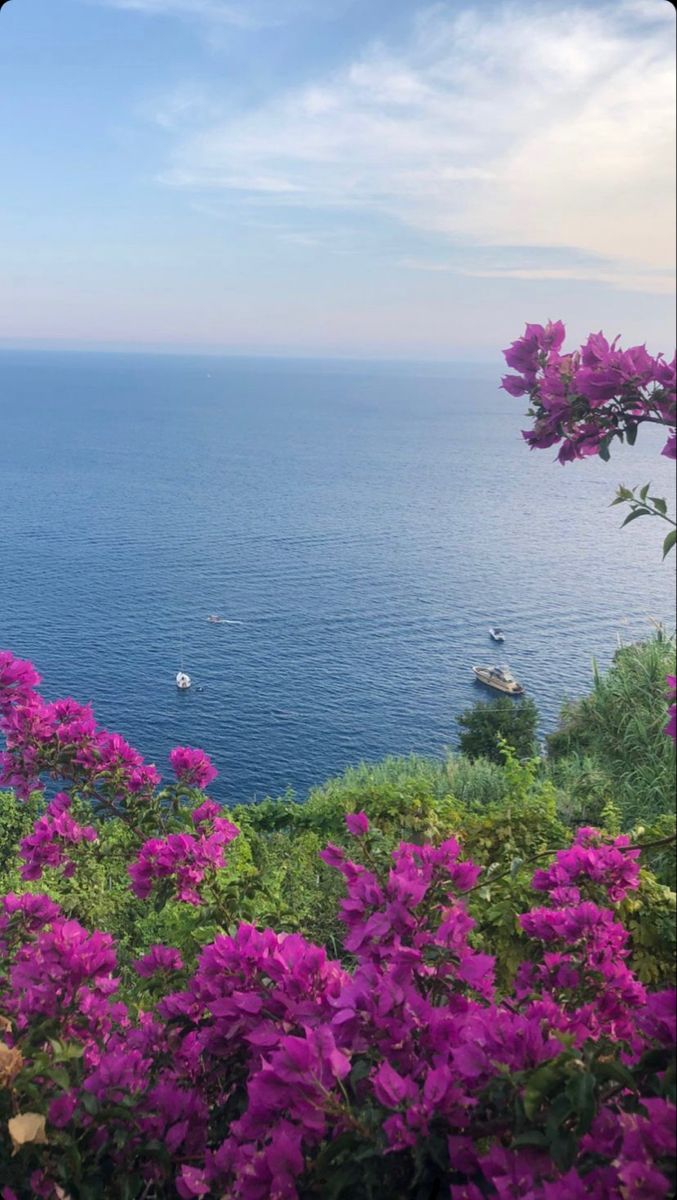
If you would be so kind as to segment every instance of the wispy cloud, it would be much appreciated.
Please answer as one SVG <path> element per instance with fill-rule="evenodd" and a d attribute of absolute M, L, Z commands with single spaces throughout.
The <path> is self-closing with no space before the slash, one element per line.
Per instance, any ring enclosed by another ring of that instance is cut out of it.
<path fill-rule="evenodd" d="M 155 16 L 178 16 L 184 19 L 197 18 L 237 25 L 251 25 L 251 18 L 247 17 L 247 4 L 230 3 L 226 0 L 104 0 L 108 5 L 115 8 L 138 12 Z"/>
<path fill-rule="evenodd" d="M 378 213 L 454 246 L 496 247 L 496 263 L 479 262 L 475 274 L 502 270 L 500 247 L 543 246 L 596 256 L 599 262 L 569 276 L 660 292 L 666 289 L 665 268 L 673 261 L 674 147 L 674 57 L 666 24 L 670 8 L 637 0 L 596 7 L 566 2 L 557 5 L 500 3 L 495 8 L 439 3 L 414 17 L 406 45 L 374 45 L 342 69 L 233 117 L 215 94 L 176 124 L 171 161 L 161 178 L 175 187 L 239 193 L 284 208 Z M 558 260 L 532 268 L 511 262 L 509 270 L 533 278 L 563 278 L 567 265 Z M 126 6 L 179 8 L 179 0 L 116 0 Z M 240 10 L 217 0 L 192 0 L 195 10 Z M 171 128 L 170 103 L 159 116 Z"/>
<path fill-rule="evenodd" d="M 185 21 L 197 20 L 216 26 L 233 26 L 254 30 L 283 24 L 312 12 L 314 16 L 330 15 L 347 0 L 98 0 L 108 6 L 159 17 L 177 17 Z"/>

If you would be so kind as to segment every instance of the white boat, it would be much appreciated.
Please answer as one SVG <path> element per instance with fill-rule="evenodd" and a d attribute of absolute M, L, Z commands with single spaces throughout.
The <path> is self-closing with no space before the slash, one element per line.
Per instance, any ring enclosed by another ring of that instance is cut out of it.
<path fill-rule="evenodd" d="M 176 685 L 179 690 L 188 690 L 191 686 L 191 679 L 189 675 L 181 669 L 176 676 Z"/>
<path fill-rule="evenodd" d="M 502 630 L 498 627 L 493 627 L 489 627 L 489 634 L 494 641 L 499 642 L 503 642 L 505 639 L 505 635 Z"/>
<path fill-rule="evenodd" d="M 224 618 L 216 614 L 209 614 L 206 620 L 210 623 L 217 624 L 224 623 Z"/>
<path fill-rule="evenodd" d="M 497 690 L 510 695 L 522 695 L 525 689 L 513 676 L 508 666 L 503 666 L 473 666 L 473 672 L 479 681 Z"/>

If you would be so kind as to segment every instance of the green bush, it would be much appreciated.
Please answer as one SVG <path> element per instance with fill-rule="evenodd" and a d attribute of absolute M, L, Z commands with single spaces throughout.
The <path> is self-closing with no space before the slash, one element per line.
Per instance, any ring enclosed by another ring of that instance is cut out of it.
<path fill-rule="evenodd" d="M 536 750 L 536 733 L 539 721 L 538 709 L 531 698 L 516 700 L 503 696 L 488 702 L 480 701 L 465 711 L 456 720 L 462 730 L 459 740 L 460 751 L 471 760 L 482 758 L 500 764 L 502 760 L 501 740 L 507 741 L 519 759 L 530 758 Z"/>
<path fill-rule="evenodd" d="M 587 697 L 564 706 L 559 729 L 548 738 L 548 757 L 553 766 L 554 779 L 562 772 L 562 759 L 593 764 L 598 775 L 595 787 L 599 796 L 608 792 L 618 806 L 625 826 L 641 821 L 647 823 L 664 814 L 673 812 L 676 781 L 674 743 L 663 734 L 667 716 L 666 693 L 666 675 L 675 673 L 675 641 L 660 633 L 649 641 L 619 648 L 609 671 L 603 674 L 595 667 L 593 690 Z"/>
<path fill-rule="evenodd" d="M 177 946 L 189 964 L 216 932 L 244 920 L 283 931 L 298 931 L 338 956 L 342 934 L 336 911 L 343 887 L 341 876 L 323 865 L 318 852 L 330 841 L 360 852 L 345 828 L 345 814 L 365 810 L 386 857 L 400 841 L 427 842 L 457 836 L 466 855 L 486 868 L 480 885 L 468 900 L 478 924 L 476 942 L 496 957 L 499 986 L 508 986 L 515 967 L 526 951 L 517 916 L 534 900 L 528 884 L 536 866 L 548 862 L 547 854 L 569 843 L 573 826 L 590 823 L 612 834 L 631 829 L 635 841 L 660 843 L 643 857 L 642 889 L 627 901 L 626 919 L 632 935 L 633 967 L 648 985 L 666 984 L 674 975 L 675 829 L 670 783 L 674 776 L 673 747 L 662 731 L 665 720 L 665 679 L 674 650 L 670 642 L 659 639 L 619 651 L 608 676 L 597 676 L 592 695 L 567 710 L 562 728 L 551 739 L 547 763 L 512 752 L 496 726 L 492 731 L 498 761 L 455 755 L 439 760 L 413 756 L 357 766 L 317 787 L 300 803 L 292 793 L 233 809 L 230 814 L 242 832 L 229 849 L 227 870 L 220 872 L 211 904 L 201 911 L 175 902 L 157 906 L 137 900 L 129 890 L 127 870 L 131 848 L 131 833 L 119 820 L 94 818 L 84 802 L 77 807 L 82 821 L 98 825 L 99 843 L 77 857 L 78 869 L 70 880 L 48 870 L 36 884 L 22 882 L 17 857 L 19 841 L 29 832 L 42 803 L 37 796 L 24 806 L 9 793 L 0 794 L 0 891 L 45 891 L 87 927 L 108 929 L 117 940 L 124 968 L 156 941 Z M 146 984 L 127 969 L 124 994 L 141 1002 Z M 483 722 L 486 710 L 517 712 L 519 707 L 507 699 L 478 707 Z M 637 726 L 646 720 L 646 737 Z"/>

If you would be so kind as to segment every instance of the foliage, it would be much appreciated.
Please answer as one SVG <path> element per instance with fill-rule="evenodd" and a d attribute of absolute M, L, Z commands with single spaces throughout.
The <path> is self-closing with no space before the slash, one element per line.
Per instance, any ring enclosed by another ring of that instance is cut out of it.
<path fill-rule="evenodd" d="M 650 483 L 640 488 L 628 488 L 624 486 L 619 487 L 616 497 L 611 505 L 628 504 L 630 511 L 622 523 L 622 527 L 642 517 L 650 516 L 662 519 L 674 526 L 663 539 L 663 559 L 673 549 L 677 540 L 677 531 L 674 527 L 675 523 L 667 514 L 667 503 L 663 498 L 649 495 Z"/>
<path fill-rule="evenodd" d="M 596 764 L 595 790 L 598 803 L 603 797 L 612 798 L 620 810 L 623 827 L 628 828 L 639 821 L 650 822 L 660 815 L 673 812 L 676 780 L 674 746 L 665 735 L 665 680 L 674 664 L 675 642 L 661 634 L 646 642 L 618 648 L 609 672 L 602 674 L 595 668 L 593 689 L 590 694 L 564 708 L 559 730 L 548 738 L 548 753 L 555 781 L 567 781 L 560 759 L 570 759 L 569 773 L 583 762 Z"/>
<path fill-rule="evenodd" d="M 508 743 L 520 759 L 534 756 L 539 715 L 535 703 L 528 697 L 516 701 L 504 696 L 487 702 L 479 701 L 459 716 L 457 721 L 462 730 L 459 740 L 461 752 L 472 760 L 483 758 L 498 764 L 502 763 L 501 740 Z"/>
<path fill-rule="evenodd" d="M 526 1196 L 536 1200 L 667 1196 L 673 1187 L 674 993 L 648 992 L 634 971 L 659 988 L 669 976 L 665 952 L 675 896 L 643 868 L 630 839 L 581 828 L 573 839 L 558 814 L 558 792 L 539 759 L 521 761 L 501 739 L 502 768 L 484 762 L 472 787 L 475 763 L 413 759 L 360 768 L 316 791 L 304 807 L 290 797 L 237 811 L 239 829 L 203 794 L 214 770 L 202 751 L 179 747 L 170 755 L 176 781 L 164 786 L 139 755 L 74 702 L 43 702 L 31 666 L 0 654 L 0 709 L 8 747 L 2 769 L 32 811 L 8 797 L 1 811 L 5 846 L 19 838 L 18 864 L 5 864 L 6 895 L 0 901 L 0 1166 L 4 1200 L 188 1200 L 197 1196 L 238 1200 L 397 1197 L 463 1200 Z M 302 935 L 256 928 L 269 922 L 287 930 L 314 925 L 331 954 Z M 33 793 L 46 773 L 66 787 L 48 802 Z"/>
<path fill-rule="evenodd" d="M 402 844 L 392 857 L 361 812 L 346 818 L 356 843 L 352 856 L 330 844 L 322 857 L 346 880 L 347 898 L 340 908 L 353 969 L 345 971 L 305 940 L 240 925 L 205 946 L 197 966 L 187 970 L 179 952 L 156 945 L 136 966 L 151 982 L 142 1014 L 115 998 L 119 977 L 112 939 L 65 920 L 46 897 L 5 897 L 0 923 L 8 967 L 0 989 L 6 1040 L 0 1049 L 1 1170 L 13 1197 L 101 1198 L 223 1196 L 246 1200 L 280 1197 L 431 1197 L 446 1189 L 452 1198 L 531 1195 L 536 1200 L 592 1195 L 615 1200 L 626 1178 L 649 1180 L 657 1198 L 670 1190 L 674 1091 L 669 994 L 648 995 L 624 964 L 626 934 L 606 904 L 622 904 L 638 885 L 637 854 L 622 837 L 609 844 L 588 830 L 531 881 L 543 903 L 520 918 L 524 934 L 534 949 L 506 1002 L 493 998 L 493 958 L 475 950 L 473 924 L 462 899 L 477 888 L 479 873 L 452 838 L 436 848 Z"/>

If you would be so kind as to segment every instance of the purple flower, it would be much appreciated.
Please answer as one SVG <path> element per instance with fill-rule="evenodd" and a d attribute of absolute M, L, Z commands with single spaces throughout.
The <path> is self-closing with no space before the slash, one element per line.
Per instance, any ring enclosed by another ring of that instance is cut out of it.
<path fill-rule="evenodd" d="M 516 398 L 528 393 L 528 387 L 526 382 L 522 376 L 514 375 L 505 375 L 501 381 L 501 388 L 506 391 L 510 395 Z"/>
<path fill-rule="evenodd" d="M 68 1124 L 72 1117 L 77 1105 L 77 1095 L 73 1092 L 64 1092 L 51 1101 L 48 1111 L 48 1122 L 56 1128 L 63 1128 Z"/>
<path fill-rule="evenodd" d="M 203 803 L 192 811 L 191 819 L 194 825 L 198 826 L 204 823 L 214 820 L 219 814 L 221 810 L 217 804 L 210 799 L 206 799 Z"/>
<path fill-rule="evenodd" d="M 131 1093 L 140 1092 L 145 1086 L 148 1080 L 151 1061 L 143 1057 L 139 1050 L 134 1049 L 128 1050 L 114 1049 L 103 1053 L 95 1069 L 86 1076 L 83 1082 L 84 1090 L 91 1093 L 98 1099 L 107 1103 L 118 1103 Z"/>
<path fill-rule="evenodd" d="M 178 833 L 170 834 L 163 838 L 150 838 L 143 844 L 135 860 L 128 868 L 132 890 L 138 898 L 145 899 L 149 897 L 156 882 L 165 879 L 174 879 L 177 899 L 198 906 L 201 902 L 199 888 L 208 872 L 225 867 L 224 849 L 239 833 L 237 827 L 224 818 L 214 818 L 211 833 L 200 829 L 199 834 Z"/>
<path fill-rule="evenodd" d="M 359 812 L 346 814 L 345 819 L 345 823 L 348 831 L 352 836 L 357 837 L 365 835 L 369 829 L 369 822 L 365 813 L 361 811 Z"/>
<path fill-rule="evenodd" d="M 189 747 L 176 747 L 171 750 L 169 757 L 172 767 L 179 783 L 185 786 L 201 789 L 205 788 L 216 777 L 217 773 L 208 756 L 202 750 Z"/>
<path fill-rule="evenodd" d="M 406 1101 L 415 1098 L 419 1092 L 412 1080 L 402 1076 L 386 1061 L 380 1065 L 371 1078 L 372 1086 L 377 1099 L 387 1107 L 396 1108 Z"/>
<path fill-rule="evenodd" d="M 14 705 L 26 703 L 31 697 L 34 690 L 40 682 L 40 677 L 31 663 L 14 657 L 9 651 L 0 651 L 0 713 L 7 714 Z"/>
<path fill-rule="evenodd" d="M 136 972 L 143 978 L 149 978 L 158 971 L 175 972 L 183 968 L 183 960 L 179 951 L 172 947 L 161 945 L 154 945 L 147 954 L 134 962 L 133 966 Z"/>
<path fill-rule="evenodd" d="M 70 815 L 69 811 L 71 803 L 70 797 L 64 793 L 59 793 L 48 806 L 44 815 L 35 822 L 32 834 L 23 839 L 20 844 L 20 855 L 25 862 L 21 873 L 23 880 L 33 880 L 41 878 L 44 867 L 58 868 L 63 865 L 65 877 L 69 877 L 74 873 L 75 863 L 67 852 L 67 848 L 84 841 L 90 843 L 97 840 L 96 830 L 91 826 L 80 826 Z"/>
<path fill-rule="evenodd" d="M 176 1188 L 181 1200 L 192 1200 L 196 1197 L 206 1196 L 210 1193 L 211 1189 L 204 1169 L 187 1165 L 183 1165 L 176 1180 Z"/>

